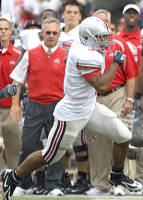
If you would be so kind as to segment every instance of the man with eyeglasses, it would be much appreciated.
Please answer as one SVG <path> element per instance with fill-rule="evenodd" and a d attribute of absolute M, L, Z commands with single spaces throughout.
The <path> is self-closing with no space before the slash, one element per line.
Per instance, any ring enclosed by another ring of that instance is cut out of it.
<path fill-rule="evenodd" d="M 41 37 L 43 41 L 39 46 L 33 49 L 27 51 L 24 55 L 22 59 L 16 67 L 16 70 L 12 72 L 11 77 L 14 81 L 12 82 L 22 85 L 27 79 L 28 85 L 28 93 L 29 101 L 25 117 L 23 129 L 22 142 L 22 148 L 21 152 L 20 163 L 32 152 L 36 151 L 37 149 L 41 134 L 42 128 L 44 128 L 48 137 L 49 130 L 53 124 L 53 113 L 55 106 L 59 100 L 63 98 L 63 84 L 65 72 L 65 67 L 64 58 L 67 54 L 65 50 L 58 46 L 57 44 L 60 34 L 60 24 L 58 20 L 54 18 L 49 18 L 43 21 L 41 32 Z M 13 106 L 18 108 L 20 91 L 19 86 L 17 96 L 13 100 Z M 63 196 L 62 188 L 62 184 L 59 180 L 58 191 L 58 195 Z M 19 110 L 16 115 L 11 115 L 12 120 L 15 121 L 19 116 Z M 59 169 L 59 175 L 61 172 L 61 166 L 57 170 Z M 59 179 L 59 176 L 54 179 Z M 51 181 L 51 188 L 53 183 Z"/>

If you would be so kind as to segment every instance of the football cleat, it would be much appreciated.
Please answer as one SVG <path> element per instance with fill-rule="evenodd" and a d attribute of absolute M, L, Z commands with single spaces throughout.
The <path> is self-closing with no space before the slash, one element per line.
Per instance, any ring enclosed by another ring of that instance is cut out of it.
<path fill-rule="evenodd" d="M 132 179 L 127 176 L 125 176 L 123 172 L 121 173 L 110 172 L 108 179 L 108 180 L 111 185 L 115 185 L 116 186 L 121 185 L 130 191 L 135 191 L 135 192 L 143 190 L 142 189 L 142 184 Z"/>
<path fill-rule="evenodd" d="M 12 196 L 15 189 L 16 185 L 17 184 L 13 183 L 12 178 L 12 174 L 13 170 L 11 169 L 5 169 L 1 172 L 0 176 L 0 180 L 1 179 L 3 183 L 2 188 L 2 194 L 3 200 L 12 200 Z"/>

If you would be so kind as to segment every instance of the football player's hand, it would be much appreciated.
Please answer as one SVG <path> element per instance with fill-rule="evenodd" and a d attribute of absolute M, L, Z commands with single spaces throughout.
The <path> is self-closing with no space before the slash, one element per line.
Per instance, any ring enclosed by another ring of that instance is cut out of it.
<path fill-rule="evenodd" d="M 4 97 L 9 97 L 13 96 L 17 94 L 17 87 L 20 85 L 16 84 L 9 84 L 2 90 Z"/>
<path fill-rule="evenodd" d="M 123 63 L 124 63 L 126 57 L 122 52 L 118 51 L 116 51 L 113 57 L 113 62 L 114 62 L 120 65 Z"/>

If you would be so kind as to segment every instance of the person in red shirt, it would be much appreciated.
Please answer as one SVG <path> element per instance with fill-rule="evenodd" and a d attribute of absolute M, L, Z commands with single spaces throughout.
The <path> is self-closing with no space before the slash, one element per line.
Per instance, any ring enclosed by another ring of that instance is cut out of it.
<path fill-rule="evenodd" d="M 134 57 L 137 67 L 140 68 L 141 62 L 142 49 L 141 36 L 141 32 L 139 26 L 138 28 L 138 24 L 140 17 L 140 11 L 138 6 L 134 4 L 129 4 L 125 6 L 123 10 L 123 16 L 125 20 L 125 25 L 123 29 L 118 33 L 118 36 L 125 40 L 131 51 Z"/>
<path fill-rule="evenodd" d="M 14 168 L 17 166 L 19 159 L 20 153 L 21 133 L 19 121 L 14 124 L 9 120 L 9 116 L 10 110 L 12 103 L 12 99 L 10 98 L 2 98 L 4 99 L 0 99 L 0 117 L 1 115 L 0 122 L 0 127 L 2 131 L 2 136 L 4 140 L 5 150 L 6 159 L 6 163 L 7 167 Z M 0 89 L 2 89 L 7 86 L 7 85 L 12 83 L 12 79 L 9 76 L 12 71 L 15 67 L 17 61 L 20 54 L 20 51 L 16 48 L 13 45 L 10 41 L 11 36 L 13 32 L 10 22 L 4 18 L 0 17 L 0 44 L 1 48 L 0 55 Z"/>
<path fill-rule="evenodd" d="M 134 57 L 136 63 L 136 67 L 137 67 L 140 69 L 141 73 L 137 79 L 136 80 L 136 86 L 137 86 L 135 90 L 135 105 L 136 103 L 136 97 L 138 100 L 138 87 L 139 83 L 141 85 L 142 83 L 140 79 L 141 79 L 142 73 L 141 63 L 142 55 L 142 48 L 141 35 L 141 31 L 138 25 L 138 23 L 140 19 L 140 10 L 138 6 L 134 4 L 129 4 L 125 6 L 123 10 L 123 15 L 125 22 L 125 27 L 119 32 L 119 36 L 124 39 L 127 43 Z M 142 159 L 140 160 L 133 160 L 132 162 L 132 166 L 134 166 L 132 171 L 133 171 L 135 175 L 136 170 L 137 171 L 136 178 L 142 182 L 140 178 L 139 179 L 142 168 Z M 135 108 L 136 110 L 136 105 Z"/>
<path fill-rule="evenodd" d="M 48 18 L 43 21 L 42 27 L 41 34 L 43 41 L 40 45 L 35 48 L 28 50 L 24 55 L 21 60 L 13 71 L 10 76 L 14 81 L 12 82 L 20 84 L 17 95 L 13 98 L 13 102 L 10 115 L 12 121 L 15 121 L 20 116 L 21 110 L 19 102 L 20 96 L 21 85 L 27 81 L 28 85 L 28 94 L 29 100 L 26 111 L 25 116 L 23 128 L 22 141 L 22 147 L 20 159 L 20 163 L 31 153 L 37 150 L 42 130 L 44 128 L 46 136 L 48 137 L 49 131 L 53 124 L 54 119 L 53 114 L 54 109 L 59 100 L 60 100 L 64 97 L 63 88 L 64 84 L 65 68 L 65 64 L 64 59 L 67 53 L 65 50 L 59 47 L 57 43 L 60 35 L 60 24 L 58 20 L 54 18 Z M 50 167 L 56 169 L 56 173 L 52 175 L 51 185 L 48 185 L 48 189 L 47 193 L 56 190 L 54 194 L 59 195 L 63 195 L 62 188 L 63 187 L 61 178 L 63 175 L 64 169 L 62 169 L 62 160 L 58 161 L 59 168 L 55 168 L 56 163 Z M 24 185 L 24 179 L 21 185 L 23 189 L 27 189 L 26 187 L 30 185 L 30 184 Z M 27 175 L 27 180 L 33 181 L 28 177 Z M 56 184 L 58 181 L 58 185 L 54 184 L 54 180 Z M 48 175 L 51 177 L 51 174 Z M 56 188 L 52 188 L 56 186 Z"/>
<path fill-rule="evenodd" d="M 106 53 L 105 62 L 105 71 L 109 70 L 109 67 L 113 61 L 113 57 L 114 53 L 118 50 L 122 52 L 122 53 L 126 55 L 126 62 L 118 69 L 114 78 L 109 88 L 103 93 L 97 93 L 97 102 L 105 105 L 113 111 L 119 116 L 121 112 L 125 115 L 131 112 L 133 108 L 133 101 L 135 85 L 135 78 L 139 73 L 139 69 L 135 67 L 136 63 L 135 64 L 134 58 L 128 46 L 125 41 L 118 36 L 114 36 L 114 40 L 115 44 L 111 47 L 110 51 Z M 98 136 L 96 139 L 88 135 L 87 140 L 88 138 L 88 149 L 89 155 L 90 177 L 93 188 L 86 192 L 87 196 L 109 192 L 110 187 L 111 187 L 108 181 L 108 175 L 111 169 L 112 155 L 112 141 L 102 136 Z M 103 18 L 110 26 L 111 23 L 111 13 L 106 10 L 101 9 L 95 12 L 95 16 Z"/>

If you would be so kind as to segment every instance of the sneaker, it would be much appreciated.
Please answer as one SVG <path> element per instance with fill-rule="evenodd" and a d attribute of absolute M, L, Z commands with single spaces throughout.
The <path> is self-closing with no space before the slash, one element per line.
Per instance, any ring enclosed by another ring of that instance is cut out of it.
<path fill-rule="evenodd" d="M 99 188 L 93 187 L 92 186 L 89 190 L 84 193 L 85 195 L 89 196 L 102 195 L 107 195 L 110 193 L 97 189 Z"/>
<path fill-rule="evenodd" d="M 142 184 L 132 179 L 131 179 L 127 176 L 125 176 L 123 172 L 121 173 L 110 172 L 108 179 L 108 180 L 111 185 L 115 185 L 116 186 L 121 185 L 126 188 L 130 191 L 141 191 L 142 189 Z"/>
<path fill-rule="evenodd" d="M 41 194 L 45 195 L 48 194 L 48 189 L 47 191 L 44 187 L 40 186 L 38 187 L 33 189 L 33 194 L 37 195 L 41 195 Z"/>
<path fill-rule="evenodd" d="M 6 169 L 2 170 L 2 171 L 0 175 L 0 177 L 3 183 L 2 190 L 2 194 L 3 200 L 12 200 L 12 196 L 15 189 L 16 185 L 12 180 L 12 174 L 13 170 L 11 169 Z"/>
<path fill-rule="evenodd" d="M 112 194 L 116 196 L 124 196 L 125 194 L 125 188 L 123 186 L 117 185 L 119 186 L 112 186 L 112 188 L 110 190 L 110 194 Z"/>
<path fill-rule="evenodd" d="M 20 188 L 22 187 L 17 186 L 15 189 L 15 190 L 13 194 L 13 196 L 18 196 L 31 195 L 33 192 L 32 188 L 26 189 Z"/>
<path fill-rule="evenodd" d="M 56 188 L 52 190 L 48 193 L 48 196 L 63 196 L 63 193 L 61 189 L 57 188 Z"/>
<path fill-rule="evenodd" d="M 91 186 L 90 182 L 88 181 L 90 180 L 84 179 L 80 179 L 75 183 L 76 184 L 70 187 L 65 189 L 64 194 L 83 194 L 87 191 L 88 191 Z"/>

